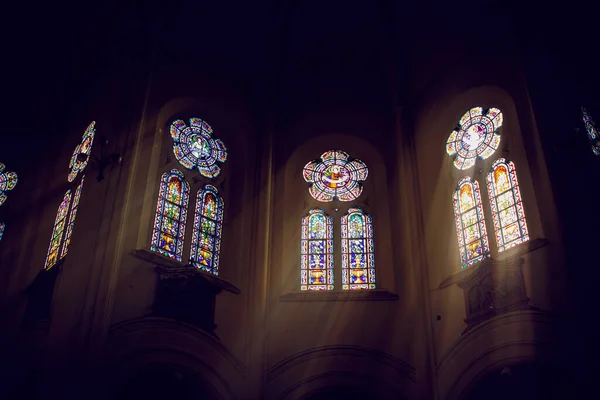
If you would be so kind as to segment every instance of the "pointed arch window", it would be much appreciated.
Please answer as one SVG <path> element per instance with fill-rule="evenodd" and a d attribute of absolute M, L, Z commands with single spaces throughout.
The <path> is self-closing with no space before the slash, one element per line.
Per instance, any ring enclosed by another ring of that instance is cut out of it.
<path fill-rule="evenodd" d="M 204 188 L 198 191 L 197 195 L 191 251 L 191 259 L 193 264 L 197 267 L 203 270 L 218 275 L 218 270 L 222 230 L 224 201 L 219 195 L 217 189 L 211 185 L 206 185 Z"/>
<path fill-rule="evenodd" d="M 190 188 L 188 183 L 185 181 L 183 173 L 178 170 L 174 169 L 163 174 L 161 180 L 154 225 L 151 248 L 154 251 L 181 262 L 182 256 Z"/>
<path fill-rule="evenodd" d="M 67 223 L 65 238 L 63 243 L 61 252 L 60 256 L 61 258 L 66 256 L 70 242 L 74 226 L 76 216 L 79 202 L 83 186 L 84 181 L 84 177 L 82 177 L 81 181 L 77 187 L 75 193 L 71 207 L 71 209 L 68 220 L 68 225 Z"/>
<path fill-rule="evenodd" d="M 492 168 L 487 177 L 488 192 L 489 196 L 498 248 L 500 252 L 521 243 L 529 240 L 529 235 L 514 163 L 508 162 L 504 159 L 500 158 L 493 163 Z"/>
<path fill-rule="evenodd" d="M 301 261 L 301 290 L 334 290 L 334 282 L 333 267 L 334 263 L 333 246 L 333 218 L 320 208 L 316 208 L 311 210 L 302 220 Z"/>
<path fill-rule="evenodd" d="M 342 265 L 342 290 L 375 289 L 375 270 L 374 247 L 372 217 L 364 212 L 360 207 L 351 207 L 341 220 Z"/>
<path fill-rule="evenodd" d="M 70 188 L 64 195 L 63 199 L 60 204 L 57 211 L 54 225 L 45 264 L 45 269 L 48 269 L 54 266 L 59 260 L 59 252 L 62 241 L 63 235 L 72 194 Z"/>
<path fill-rule="evenodd" d="M 82 175 L 79 181 L 76 180 L 80 173 L 86 168 L 91 154 L 92 146 L 96 131 L 95 128 L 95 121 L 92 121 L 85 130 L 80 142 L 74 149 L 69 165 L 69 173 L 66 179 L 73 185 L 77 184 L 74 191 L 70 189 L 65 193 L 56 213 L 55 221 L 45 263 L 45 269 L 49 269 L 55 265 L 67 255 L 73 231 L 80 198 L 85 177 Z"/>
<path fill-rule="evenodd" d="M 465 177 L 458 182 L 458 186 L 453 195 L 453 201 L 457 234 L 458 238 L 461 262 L 463 268 L 471 265 L 481 260 L 489 255 L 489 246 L 481 199 L 481 196 L 478 182 L 469 177 Z"/>
<path fill-rule="evenodd" d="M 586 109 L 581 107 L 583 121 L 591 144 L 593 153 L 597 156 L 600 156 L 600 136 L 591 117 L 588 113 Z"/>

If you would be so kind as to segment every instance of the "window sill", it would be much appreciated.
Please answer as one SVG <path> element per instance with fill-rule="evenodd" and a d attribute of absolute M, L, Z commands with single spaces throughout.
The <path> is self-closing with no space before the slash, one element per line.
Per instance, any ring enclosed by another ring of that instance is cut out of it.
<path fill-rule="evenodd" d="M 373 290 L 343 291 L 307 291 L 286 293 L 279 298 L 281 302 L 317 302 L 340 301 L 398 301 L 398 295 L 387 290 L 383 289 L 375 289 Z"/>
<path fill-rule="evenodd" d="M 133 255 L 138 258 L 151 263 L 159 267 L 158 272 L 160 273 L 168 271 L 172 276 L 179 275 L 183 276 L 191 274 L 199 276 L 210 282 L 214 286 L 238 295 L 241 291 L 232 284 L 225 280 L 211 273 L 203 271 L 189 264 L 186 264 L 169 258 L 154 252 L 147 249 L 138 249 L 133 251 Z"/>
<path fill-rule="evenodd" d="M 483 261 L 461 270 L 453 274 L 440 283 L 437 289 L 442 289 L 462 281 L 466 279 L 477 270 L 480 265 L 487 262 L 500 261 L 522 256 L 523 255 L 536 250 L 547 245 L 548 241 L 544 238 L 536 238 L 516 246 L 501 253 L 495 257 L 489 258 Z"/>

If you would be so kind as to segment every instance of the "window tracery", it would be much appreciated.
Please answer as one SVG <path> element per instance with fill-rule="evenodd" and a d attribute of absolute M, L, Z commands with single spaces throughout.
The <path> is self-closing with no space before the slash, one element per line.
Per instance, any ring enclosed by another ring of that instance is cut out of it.
<path fill-rule="evenodd" d="M 355 159 L 351 159 L 349 155 L 345 152 L 340 150 L 331 150 L 322 154 L 319 160 L 308 162 L 303 170 L 304 179 L 309 183 L 309 191 L 312 197 L 317 200 L 323 202 L 329 202 L 334 200 L 347 201 L 351 201 L 357 199 L 361 194 L 363 190 L 363 182 L 367 179 L 368 173 L 368 168 L 362 161 Z"/>
<path fill-rule="evenodd" d="M 454 166 L 460 170 L 465 170 L 471 168 L 475 163 L 476 158 L 486 159 L 492 155 L 498 147 L 500 142 L 499 128 L 503 125 L 503 114 L 498 108 L 489 108 L 484 112 L 483 107 L 474 107 L 466 112 L 459 121 L 458 127 L 453 130 L 448 138 L 446 146 L 446 150 L 449 155 L 454 157 Z"/>
<path fill-rule="evenodd" d="M 205 271 L 210 272 L 216 275 L 218 274 L 222 229 L 224 205 L 223 199 L 219 195 L 217 189 L 211 185 L 206 185 L 204 188 L 198 191 L 197 195 L 191 251 L 191 259 L 193 264 L 197 267 Z"/>
<path fill-rule="evenodd" d="M 592 147 L 592 151 L 596 156 L 600 156 L 600 136 L 591 117 L 588 113 L 586 109 L 581 107 L 583 121 Z"/>
<path fill-rule="evenodd" d="M 60 257 L 62 258 L 65 257 L 68 251 L 68 247 L 70 243 L 71 237 L 73 230 L 81 193 L 85 177 L 82 177 L 81 181 L 77 187 L 75 193 L 71 207 L 71 209 L 68 220 L 66 233 L 63 244 Z"/>
<path fill-rule="evenodd" d="M 155 218 L 151 249 L 170 258 L 181 261 L 183 250 L 183 244 L 185 232 L 185 227 L 190 188 L 183 175 L 180 171 L 174 169 L 162 175 Z"/>
<path fill-rule="evenodd" d="M 490 200 L 496 238 L 498 249 L 501 252 L 520 243 L 529 240 L 529 235 L 514 163 L 508 162 L 504 159 L 500 158 L 493 163 L 492 168 L 487 177 L 488 192 Z"/>
<path fill-rule="evenodd" d="M 0 206 L 6 201 L 7 197 L 6 192 L 13 190 L 16 185 L 18 181 L 18 175 L 14 172 L 5 171 L 5 165 L 2 163 L 0 163 Z"/>
<path fill-rule="evenodd" d="M 456 227 L 458 238 L 460 255 L 462 267 L 464 268 L 482 260 L 484 258 L 489 256 L 489 246 L 478 181 L 466 176 L 458 182 L 458 186 L 453 195 L 453 201 Z"/>
<path fill-rule="evenodd" d="M 57 211 L 54 225 L 45 263 L 45 269 L 49 269 L 55 265 L 59 260 L 59 251 L 62 240 L 64 230 L 67 216 L 71 200 L 72 193 L 70 189 L 65 194 L 60 204 Z"/>
<path fill-rule="evenodd" d="M 49 269 L 55 265 L 67 255 L 74 227 L 76 216 L 84 182 L 85 176 L 82 176 L 73 194 L 73 189 L 67 190 L 58 208 L 45 263 L 45 269 Z M 94 138 L 96 133 L 95 126 L 95 121 L 92 121 L 85 130 L 80 143 L 75 148 L 69 164 L 69 173 L 67 178 L 68 182 L 74 182 L 81 171 L 84 171 L 88 163 L 91 153 Z"/>
<path fill-rule="evenodd" d="M 301 261 L 301 290 L 334 290 L 334 280 L 333 267 L 334 263 L 333 246 L 333 218 L 320 208 L 316 208 L 311 210 L 302 220 Z"/>
<path fill-rule="evenodd" d="M 83 171 L 86 167 L 89 160 L 95 135 L 95 121 L 92 121 L 83 134 L 80 144 L 76 147 L 70 160 L 69 169 L 68 181 L 71 182 L 75 179 L 79 172 Z M 85 155 L 85 157 L 81 158 L 80 154 Z"/>
<path fill-rule="evenodd" d="M 217 177 L 220 173 L 221 169 L 217 163 L 224 163 L 227 159 L 228 154 L 224 143 L 219 139 L 213 137 L 213 131 L 210 125 L 205 121 L 199 118 L 190 118 L 188 127 L 183 120 L 177 120 L 172 123 L 170 129 L 171 136 L 174 141 L 173 147 L 173 151 L 177 160 L 187 169 L 199 171 L 204 177 L 211 178 Z"/>
<path fill-rule="evenodd" d="M 342 290 L 375 289 L 375 270 L 374 247 L 372 217 L 364 212 L 361 207 L 351 207 L 341 220 L 342 275 Z"/>

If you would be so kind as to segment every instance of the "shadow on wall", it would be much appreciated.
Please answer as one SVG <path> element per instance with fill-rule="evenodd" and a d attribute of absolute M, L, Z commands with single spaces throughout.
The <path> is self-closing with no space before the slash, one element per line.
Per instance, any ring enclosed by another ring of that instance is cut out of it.
<path fill-rule="evenodd" d="M 578 398 L 575 393 L 575 386 L 567 374 L 557 368 L 536 364 L 529 363 L 515 365 L 494 370 L 477 381 L 472 388 L 461 397 L 462 400 L 477 400 L 481 399 L 492 400 L 528 400 L 573 399 Z"/>
<path fill-rule="evenodd" d="M 146 367 L 130 376 L 125 378 L 116 386 L 108 397 L 111 400 L 127 400 L 135 398 L 146 399 L 193 399 L 197 400 L 208 399 L 216 399 L 207 388 L 202 379 L 182 369 L 175 366 L 158 364 Z"/>

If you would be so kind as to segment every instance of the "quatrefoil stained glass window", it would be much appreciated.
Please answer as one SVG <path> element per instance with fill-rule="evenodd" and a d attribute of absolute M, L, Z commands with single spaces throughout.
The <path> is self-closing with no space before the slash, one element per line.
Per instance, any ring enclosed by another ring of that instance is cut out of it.
<path fill-rule="evenodd" d="M 503 116 L 501 111 L 496 108 L 490 108 L 484 111 L 483 107 L 474 107 L 466 112 L 461 118 L 459 122 L 459 126 L 451 133 L 447 141 L 446 150 L 449 155 L 454 157 L 454 166 L 460 170 L 465 170 L 472 167 L 475 163 L 476 158 L 486 159 L 492 155 L 498 147 L 500 142 L 500 135 L 498 131 L 503 122 Z"/>
<path fill-rule="evenodd" d="M 206 122 L 199 118 L 190 118 L 188 127 L 183 120 L 177 120 L 172 123 L 170 129 L 170 134 L 174 141 L 173 150 L 176 158 L 183 166 L 191 170 L 197 170 L 202 175 L 208 178 L 213 178 L 218 176 L 221 170 L 217 163 L 224 163 L 227 159 L 227 150 L 223 142 L 219 139 L 213 137 L 213 131 L 210 125 Z"/>
<path fill-rule="evenodd" d="M 363 162 L 357 159 L 352 159 L 346 152 L 339 150 L 331 150 L 322 154 L 319 160 L 309 162 L 304 168 L 303 173 L 304 179 L 310 184 L 309 191 L 312 197 L 321 202 L 329 202 L 333 200 L 350 201 L 357 199 L 361 194 L 363 190 L 363 182 L 367 179 L 368 173 L 368 168 Z"/>
<path fill-rule="evenodd" d="M 95 134 L 95 122 L 93 120 L 87 128 L 83 135 L 80 143 L 75 149 L 71 158 L 69 166 L 69 170 L 68 181 L 71 182 L 74 180 L 80 171 L 84 170 L 88 163 Z M 84 154 L 87 156 L 85 158 L 80 160 L 78 157 L 79 154 Z"/>

